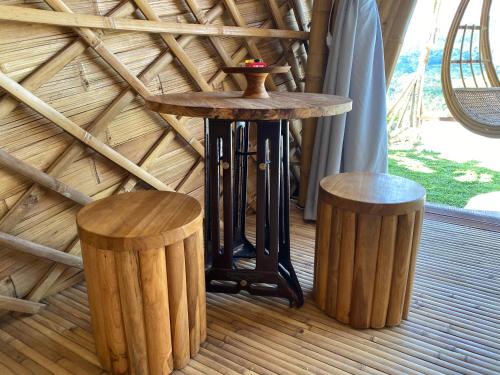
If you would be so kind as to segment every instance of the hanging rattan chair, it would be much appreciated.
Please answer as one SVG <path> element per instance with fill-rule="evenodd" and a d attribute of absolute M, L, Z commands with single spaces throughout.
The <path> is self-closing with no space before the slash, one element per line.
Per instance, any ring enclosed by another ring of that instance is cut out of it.
<path fill-rule="evenodd" d="M 452 116 L 465 127 L 473 132 L 487 137 L 500 138 L 500 84 L 492 57 L 489 36 L 489 25 L 492 0 L 483 0 L 483 2 L 479 24 L 463 24 L 463 18 L 471 0 L 462 0 L 457 10 L 447 37 L 443 55 L 442 70 L 442 84 L 444 97 Z M 453 87 L 452 82 L 452 69 L 453 65 L 458 65 L 461 87 Z M 467 71 L 471 79 L 467 79 L 466 75 Z"/>

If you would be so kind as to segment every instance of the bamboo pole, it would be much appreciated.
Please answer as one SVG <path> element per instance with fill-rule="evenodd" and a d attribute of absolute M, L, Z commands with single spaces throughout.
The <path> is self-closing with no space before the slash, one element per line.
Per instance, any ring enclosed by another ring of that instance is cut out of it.
<path fill-rule="evenodd" d="M 239 27 L 247 27 L 246 23 L 233 0 L 223 0 L 224 4 L 235 24 Z M 256 45 L 254 38 L 249 38 L 257 35 L 248 35 L 244 40 L 245 45 L 248 51 L 252 56 L 254 58 L 263 58 L 261 53 Z M 277 88 L 270 74 L 266 80 L 266 85 L 272 90 L 277 91 Z"/>
<path fill-rule="evenodd" d="M 39 300 L 43 298 L 65 269 L 59 265 L 54 265 L 35 286 L 27 297 L 33 300 Z M 141 162 L 141 168 L 148 170 L 158 155 L 159 152 L 171 142 L 173 133 L 164 134 L 154 147 L 150 150 Z M 166 64 L 172 62 L 173 57 L 171 53 L 163 54 L 161 59 L 157 60 L 148 67 L 139 77 L 142 81 L 147 82 Z M 125 89 L 117 98 L 108 109 L 108 113 L 115 114 L 133 99 L 134 95 L 131 89 Z M 135 177 L 129 176 L 119 189 L 121 191 L 131 191 L 138 181 Z M 219 5 L 211 9 L 205 16 L 207 21 L 211 21 L 216 17 L 222 14 L 223 8 Z M 111 118 L 105 114 L 90 128 L 97 130 L 104 129 L 105 122 L 108 117 L 111 122 Z M 193 40 L 193 36 L 184 36 L 179 39 L 179 46 L 186 46 Z M 72 254 L 77 248 L 78 240 L 76 240 L 65 250 Z M 191 145 L 197 145 L 193 142 L 190 142 Z"/>
<path fill-rule="evenodd" d="M 45 273 L 28 294 L 27 299 L 34 301 L 38 301 L 45 297 L 51 288 L 66 268 L 59 264 L 55 264 Z M 146 170 L 146 171 L 150 169 L 161 151 L 163 151 L 172 140 L 174 136 L 174 132 L 170 131 L 166 131 L 149 151 L 140 163 L 140 167 Z M 119 193 L 131 191 L 139 181 L 136 177 L 131 175 L 122 183 L 116 191 L 116 193 Z M 77 236 L 65 250 L 66 253 L 71 254 L 75 254 L 78 249 L 79 240 Z"/>
<path fill-rule="evenodd" d="M 237 60 L 236 64 L 232 57 L 228 54 L 223 45 L 220 39 L 218 39 L 215 37 L 209 37 L 209 40 L 216 51 L 223 61 L 226 66 L 236 66 Z M 191 11 L 193 15 L 198 22 L 203 25 L 207 24 L 210 22 L 203 13 L 202 10 L 197 3 L 196 0 L 186 0 L 186 3 Z M 240 89 L 244 91 L 246 84 L 246 80 L 242 77 L 239 73 L 238 75 L 230 75 L 235 81 Z M 225 78 L 225 73 L 221 71 L 224 75 Z"/>
<path fill-rule="evenodd" d="M 309 36 L 309 51 L 306 69 L 305 88 L 305 92 L 318 93 L 322 91 L 328 51 L 326 43 L 326 36 L 328 32 L 329 20 L 335 0 L 315 0 L 313 6 L 311 24 L 311 28 Z M 312 152 L 316 130 L 317 119 L 312 118 L 303 120 L 301 149 L 300 172 L 300 185 L 298 202 L 299 206 L 304 206 L 307 194 L 310 171 Z"/>
<path fill-rule="evenodd" d="M 5 310 L 14 311 L 22 313 L 35 314 L 46 307 L 45 304 L 28 301 L 22 299 L 9 297 L 5 296 L 0 296 L 0 308 Z"/>
<path fill-rule="evenodd" d="M 188 72 L 194 81 L 202 91 L 212 91 L 212 87 L 208 84 L 192 61 L 179 44 L 173 35 L 164 33 L 161 33 L 160 36 L 183 66 Z M 134 0 L 134 2 L 144 15 L 148 19 L 155 21 L 161 21 L 147 0 Z"/>
<path fill-rule="evenodd" d="M 299 66 L 296 58 L 294 54 L 294 51 L 289 42 L 284 40 L 280 40 L 280 43 L 283 49 L 286 60 L 291 67 L 291 73 L 296 86 L 295 90 L 301 92 L 304 90 L 304 86 Z M 282 17 L 282 15 L 276 0 L 267 0 L 268 6 L 276 26 L 280 29 L 286 30 L 288 28 Z"/>
<path fill-rule="evenodd" d="M 378 0 L 380 8 L 380 14 L 384 44 L 385 73 L 386 77 L 386 85 L 389 87 L 399 54 L 401 48 L 403 43 L 407 28 L 411 19 L 417 0 L 405 0 L 401 1 L 383 0 Z"/>
<path fill-rule="evenodd" d="M 308 33 L 300 31 L 290 30 L 267 29 L 232 26 L 210 25 L 204 25 L 158 21 L 138 20 L 82 14 L 78 14 L 70 15 L 59 12 L 55 13 L 50 11 L 12 6 L 0 5 L 0 20 L 16 21 L 70 27 L 81 27 L 113 30 L 132 31 L 154 33 L 168 33 L 182 35 L 217 36 L 234 37 L 284 38 L 287 39 L 307 39 Z"/>
<path fill-rule="evenodd" d="M 107 48 L 97 34 L 88 28 L 76 27 L 75 31 L 94 48 L 94 49 L 133 89 L 144 98 L 152 95 L 140 78 L 135 76 L 116 56 L 114 53 Z M 197 139 L 195 139 L 187 129 L 181 125 L 175 116 L 164 114 L 158 114 L 172 126 L 179 135 L 183 138 L 202 156 L 204 156 L 204 148 Z M 73 14 L 70 8 L 61 0 L 45 0 L 47 4 L 57 11 Z"/>
<path fill-rule="evenodd" d="M 16 158 L 4 150 L 0 148 L 0 164 L 9 169 L 20 174 L 29 179 L 53 191 L 82 205 L 92 202 L 92 198 L 69 186 L 63 183 L 57 179 L 35 168 L 19 159 Z"/>
<path fill-rule="evenodd" d="M 68 266 L 83 269 L 83 264 L 81 258 L 74 255 L 67 254 L 61 251 L 56 250 L 46 246 L 42 245 L 2 232 L 0 232 L 0 245 L 12 249 L 26 253 L 35 256 L 53 261 Z"/>
<path fill-rule="evenodd" d="M 83 53 L 85 49 L 79 49 L 75 52 L 72 51 L 74 44 L 78 42 L 85 43 L 79 39 L 72 44 L 42 66 L 26 79 L 23 82 L 24 87 L 30 91 L 34 91 L 55 74 L 57 69 L 64 66 L 77 56 L 77 52 Z M 10 231 L 31 209 L 44 195 L 44 190 L 34 183 L 0 220 L 0 230 L 6 231 Z M 72 144 L 51 164 L 46 172 L 56 177 L 60 175 L 67 167 L 85 151 L 85 147 L 78 140 L 74 140 Z M 110 121 L 129 103 L 120 95 L 88 128 L 89 133 L 97 137 L 101 135 Z M 0 103 L 0 114 L 6 115 L 14 109 L 19 101 L 6 94 Z M 130 3 L 127 1 L 117 6 L 110 14 L 122 14 L 122 12 L 133 11 L 133 6 L 130 10 Z M 130 90 L 129 100 L 131 101 L 134 96 Z M 157 59 L 156 65 L 160 65 Z"/>
<path fill-rule="evenodd" d="M 82 39 L 77 39 L 59 53 L 49 59 L 25 79 L 21 83 L 26 89 L 33 92 L 37 89 L 44 83 L 48 81 L 69 63 L 88 49 L 89 47 Z M 17 107 L 18 101 L 7 95 L 0 100 L 0 118 L 6 117 L 9 113 Z M 126 0 L 111 10 L 108 14 L 117 17 L 126 16 L 132 13 L 135 9 L 131 3 L 127 0 Z"/>
<path fill-rule="evenodd" d="M 0 71 L 0 86 L 12 95 L 45 117 L 53 122 L 64 130 L 90 147 L 97 152 L 109 159 L 145 182 L 158 189 L 170 191 L 173 189 L 142 169 L 102 142 L 64 116 L 10 78 Z"/>

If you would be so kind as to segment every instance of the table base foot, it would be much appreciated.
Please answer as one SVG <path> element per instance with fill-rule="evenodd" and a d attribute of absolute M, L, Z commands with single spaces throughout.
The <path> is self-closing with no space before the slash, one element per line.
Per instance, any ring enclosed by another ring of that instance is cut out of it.
<path fill-rule="evenodd" d="M 290 307 L 299 307 L 303 305 L 304 301 L 301 289 L 294 271 L 287 270 L 284 266 L 280 265 L 280 273 L 272 272 L 258 271 L 251 269 L 235 269 L 231 270 L 219 269 L 211 269 L 206 272 L 206 286 L 207 292 L 224 293 L 236 294 L 244 290 L 253 295 L 281 297 L 289 300 Z"/>

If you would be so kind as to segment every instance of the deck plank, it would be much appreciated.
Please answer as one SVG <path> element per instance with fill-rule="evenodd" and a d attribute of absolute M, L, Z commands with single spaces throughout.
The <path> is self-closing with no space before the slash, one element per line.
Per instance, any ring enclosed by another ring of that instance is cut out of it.
<path fill-rule="evenodd" d="M 286 300 L 246 295 L 207 294 L 208 338 L 197 357 L 175 374 L 385 374 L 496 374 L 500 373 L 500 284 L 498 280 L 500 272 L 500 232 L 493 230 L 429 217 L 424 221 L 423 238 L 418 260 L 412 305 L 409 318 L 398 327 L 378 330 L 355 330 L 327 317 L 311 301 L 311 291 L 313 279 L 314 225 L 302 221 L 299 210 L 292 210 L 292 259 L 306 297 L 304 308 L 290 309 Z M 0 372 L 8 374 L 105 374 L 98 368 L 90 327 L 85 284 L 80 284 L 47 299 L 48 308 L 37 315 L 5 319 L 0 325 Z M 249 228 L 253 225 L 253 218 L 249 218 Z"/>

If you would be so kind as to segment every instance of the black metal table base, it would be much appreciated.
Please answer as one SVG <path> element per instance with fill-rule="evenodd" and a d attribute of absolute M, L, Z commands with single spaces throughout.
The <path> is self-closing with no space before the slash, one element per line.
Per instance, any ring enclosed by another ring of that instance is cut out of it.
<path fill-rule="evenodd" d="M 207 119 L 205 123 L 205 245 L 207 263 L 206 276 L 207 291 L 213 292 L 234 293 L 245 290 L 252 294 L 288 298 L 290 305 L 299 306 L 303 305 L 303 294 L 290 259 L 289 204 L 289 128 L 288 121 L 255 121 L 257 136 L 257 151 L 253 153 L 249 152 L 249 131 L 250 123 L 229 120 Z M 255 245 L 246 238 L 246 223 L 248 160 L 252 155 L 256 155 L 257 169 L 256 234 Z M 255 269 L 239 268 L 235 263 L 235 258 L 255 258 Z M 224 224 L 221 238 L 221 218 Z"/>

